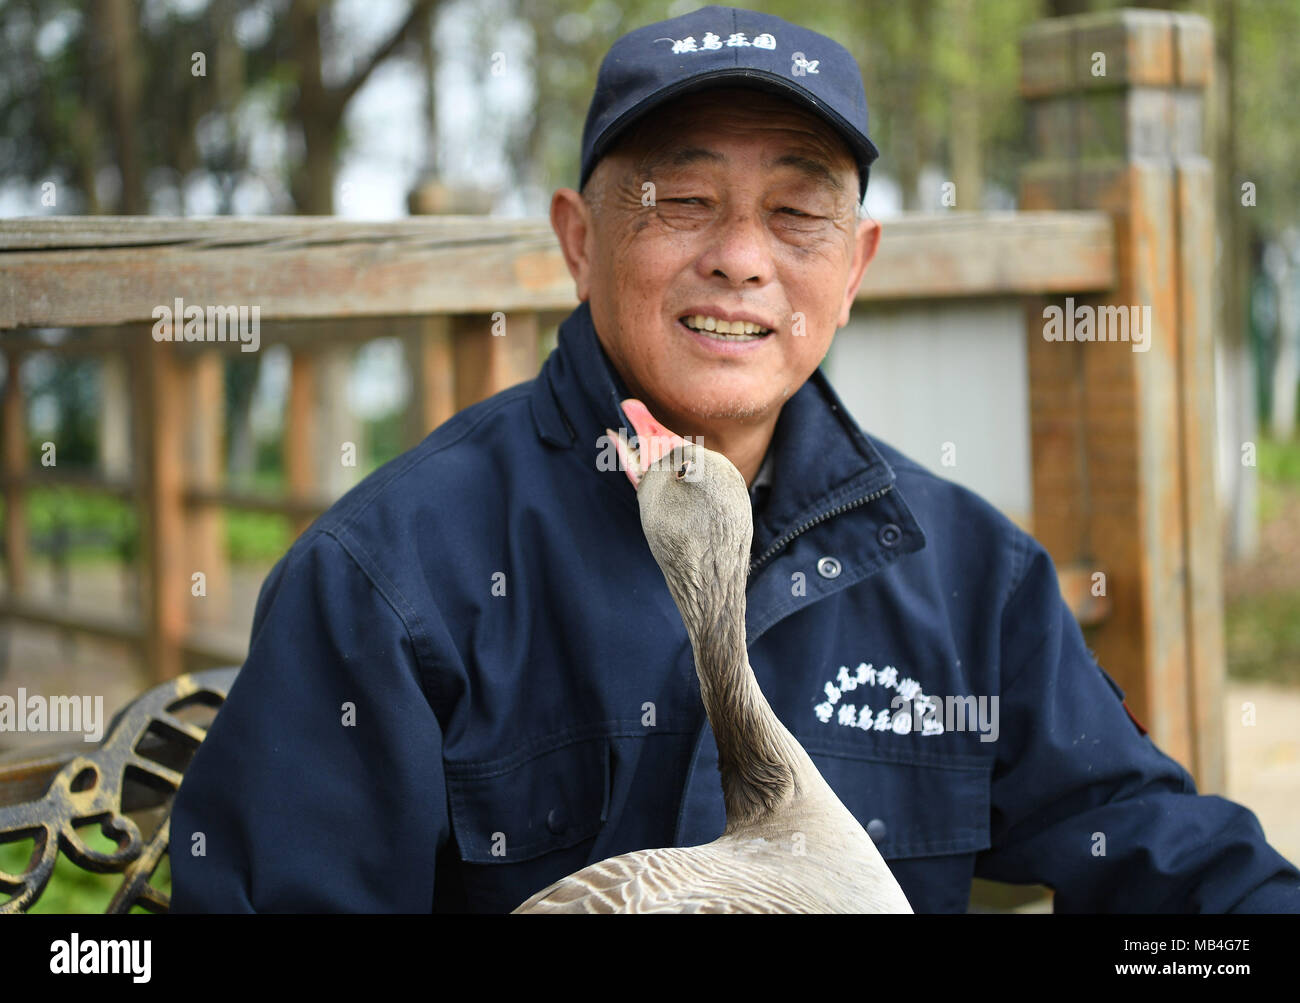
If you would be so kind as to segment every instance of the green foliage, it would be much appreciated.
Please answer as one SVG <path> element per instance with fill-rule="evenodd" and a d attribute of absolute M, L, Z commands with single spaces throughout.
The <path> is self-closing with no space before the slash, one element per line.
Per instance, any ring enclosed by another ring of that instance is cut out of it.
<path fill-rule="evenodd" d="M 60 525 L 68 538 L 66 557 L 75 567 L 78 562 L 108 558 L 127 563 L 137 560 L 140 544 L 138 521 L 131 503 L 94 492 L 60 486 L 33 490 L 28 495 L 28 517 L 29 535 L 45 552 Z M 292 543 L 292 530 L 289 518 L 274 514 L 226 509 L 226 551 L 231 561 L 261 563 L 276 560 Z M 0 518 L 3 514 L 3 504 L 0 500 Z"/>
<path fill-rule="evenodd" d="M 1265 680 L 1300 686 L 1300 588 L 1297 575 L 1270 575 L 1263 587 L 1255 587 L 1232 599 L 1225 606 L 1225 644 L 1229 674 L 1235 678 Z M 1259 442 L 1257 451 L 1260 515 L 1266 537 L 1270 536 L 1270 527 L 1281 527 L 1284 532 L 1274 538 L 1283 550 L 1293 549 L 1294 528 L 1288 529 L 1284 521 L 1300 504 L 1300 441 L 1281 443 L 1265 439 Z M 1291 559 L 1283 554 L 1270 554 L 1266 543 L 1260 556 L 1262 560 L 1272 562 L 1270 570 Z"/>
<path fill-rule="evenodd" d="M 1257 454 L 1258 474 L 1261 482 L 1277 485 L 1288 485 L 1294 488 L 1300 488 L 1300 442 L 1281 443 L 1265 438 L 1258 443 Z"/>
<path fill-rule="evenodd" d="M 265 562 L 277 560 L 292 544 L 292 527 L 287 517 L 266 513 L 226 510 L 226 535 L 229 559 L 233 562 Z"/>
<path fill-rule="evenodd" d="M 407 417 L 404 411 L 395 411 L 378 419 L 366 423 L 366 433 L 367 453 L 374 469 L 401 454 L 406 448 L 405 440 Z"/>
<path fill-rule="evenodd" d="M 1229 603 L 1225 611 L 1225 645 L 1228 653 L 1229 673 L 1235 678 L 1269 681 L 1291 685 L 1300 685 L 1300 589 L 1247 596 Z"/>
<path fill-rule="evenodd" d="M 45 441 L 56 445 L 55 460 L 63 468 L 92 466 L 97 461 L 99 406 L 99 362 L 90 358 L 59 358 L 46 355 L 23 368 L 23 386 L 26 397 L 29 424 L 35 415 L 53 416 L 53 429 L 32 433 L 28 442 L 28 464 L 37 467 L 41 466 Z"/>
<path fill-rule="evenodd" d="M 30 911 L 34 914 L 86 914 L 103 913 L 123 880 L 121 874 L 98 874 L 81 869 L 60 852 L 47 887 Z M 0 846 L 0 871 L 19 873 L 27 867 L 35 842 L 29 838 Z M 88 846 L 102 852 L 111 852 L 117 845 L 101 833 L 97 824 L 79 829 L 79 833 Z M 171 890 L 170 860 L 165 855 L 151 879 L 154 888 L 169 895 Z M 148 911 L 137 907 L 131 913 Z"/>

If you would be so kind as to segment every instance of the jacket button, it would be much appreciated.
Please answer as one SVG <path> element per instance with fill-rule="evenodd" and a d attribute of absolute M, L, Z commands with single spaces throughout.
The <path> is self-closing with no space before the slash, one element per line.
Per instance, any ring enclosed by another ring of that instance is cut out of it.
<path fill-rule="evenodd" d="M 838 577 L 841 572 L 841 565 L 834 557 L 823 557 L 818 561 L 817 568 L 819 574 L 824 578 L 831 579 Z"/>
<path fill-rule="evenodd" d="M 564 832 L 567 827 L 565 823 L 563 812 L 558 808 L 554 808 L 547 815 L 546 822 L 548 829 L 554 834 L 558 835 Z"/>
<path fill-rule="evenodd" d="M 884 822 L 878 818 L 870 820 L 866 827 L 866 831 L 872 839 L 874 843 L 878 844 L 884 839 L 886 832 L 886 827 Z"/>
<path fill-rule="evenodd" d="M 902 535 L 900 528 L 896 524 L 888 523 L 881 527 L 878 532 L 877 537 L 881 545 L 892 548 L 900 542 Z"/>

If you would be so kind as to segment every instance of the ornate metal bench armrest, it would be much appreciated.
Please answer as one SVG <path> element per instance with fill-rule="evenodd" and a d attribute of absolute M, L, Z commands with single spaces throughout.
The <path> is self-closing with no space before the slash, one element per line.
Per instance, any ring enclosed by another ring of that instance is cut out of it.
<path fill-rule="evenodd" d="M 41 797 L 0 807 L 0 845 L 32 837 L 36 845 L 24 871 L 15 875 L 0 870 L 0 896 L 10 896 L 0 903 L 0 914 L 27 912 L 45 890 L 60 850 L 79 867 L 96 873 L 123 873 L 123 881 L 106 909 L 107 913 L 126 913 L 136 904 L 152 912 L 166 912 L 171 898 L 152 887 L 148 881 L 169 845 L 171 804 L 186 767 L 207 731 L 175 715 L 185 708 L 198 703 L 218 711 L 240 669 L 233 666 L 184 675 L 150 689 L 123 708 L 110 722 L 106 737 L 90 754 L 71 754 Z M 76 829 L 97 822 L 103 834 L 118 845 L 107 853 L 88 847 Z M 12 780 L 24 782 L 56 762 L 50 753 L 12 769 Z M 153 814 L 157 823 L 150 835 L 144 836 L 131 812 Z M 0 764 L 0 783 L 5 779 L 5 767 Z"/>

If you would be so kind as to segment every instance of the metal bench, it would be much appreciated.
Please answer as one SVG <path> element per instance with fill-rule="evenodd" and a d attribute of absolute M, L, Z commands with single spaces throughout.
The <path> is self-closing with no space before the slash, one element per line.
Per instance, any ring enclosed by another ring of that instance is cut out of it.
<path fill-rule="evenodd" d="M 60 852 L 86 871 L 124 876 L 105 912 L 128 913 L 134 905 L 159 914 L 169 910 L 170 896 L 155 889 L 149 882 L 169 847 L 171 803 L 186 768 L 240 669 L 234 666 L 183 675 L 146 691 L 115 714 L 102 741 L 87 754 L 78 746 L 0 757 L 0 845 L 33 838 L 35 846 L 24 870 L 14 875 L 0 870 L 0 914 L 28 912 L 46 890 Z M 113 852 L 102 852 L 87 845 L 77 829 L 97 823 L 104 836 L 118 844 Z"/>

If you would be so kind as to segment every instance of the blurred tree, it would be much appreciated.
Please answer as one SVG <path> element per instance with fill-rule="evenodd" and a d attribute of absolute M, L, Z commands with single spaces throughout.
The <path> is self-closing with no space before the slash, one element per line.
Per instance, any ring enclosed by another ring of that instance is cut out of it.
<path fill-rule="evenodd" d="M 419 36 L 431 32 L 431 17 L 441 0 L 413 0 L 405 18 L 374 51 L 358 62 L 356 68 L 338 85 L 326 85 L 322 73 L 322 25 L 329 15 L 329 7 L 320 0 L 290 0 L 283 33 L 275 32 L 273 37 L 285 39 L 284 59 L 297 73 L 296 87 L 286 114 L 302 137 L 304 156 L 292 173 L 291 186 L 295 203 L 301 213 L 332 214 L 334 178 L 341 144 L 343 120 L 349 102 L 384 61 L 410 46 L 418 57 Z"/>
<path fill-rule="evenodd" d="M 259 139 L 249 113 L 254 102 L 269 105 L 276 118 L 256 122 L 256 128 L 288 128 L 300 157 L 285 167 L 287 178 L 268 186 L 288 193 L 292 208 L 305 213 L 331 213 L 334 174 L 343 139 L 342 125 L 348 104 L 382 63 L 417 46 L 441 0 L 413 0 L 398 25 L 339 82 L 327 85 L 321 69 L 327 56 L 337 64 L 347 41 L 329 30 L 334 4 L 318 0 L 209 0 L 201 4 L 143 3 L 139 0 L 0 0 L 0 174 L 10 182 L 57 183 L 57 212 L 185 212 L 189 184 L 210 181 L 219 193 L 219 212 L 231 213 L 236 188 L 258 172 L 250 163 L 250 144 Z"/>

